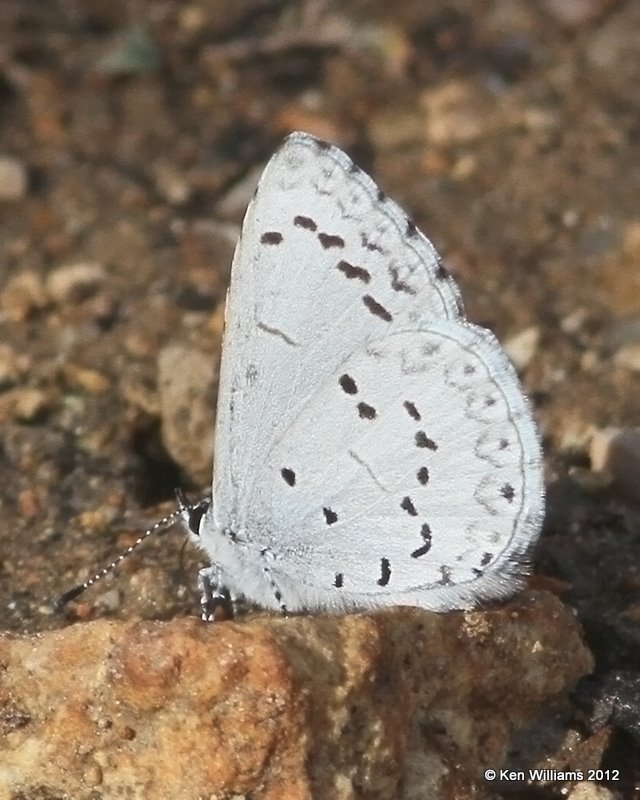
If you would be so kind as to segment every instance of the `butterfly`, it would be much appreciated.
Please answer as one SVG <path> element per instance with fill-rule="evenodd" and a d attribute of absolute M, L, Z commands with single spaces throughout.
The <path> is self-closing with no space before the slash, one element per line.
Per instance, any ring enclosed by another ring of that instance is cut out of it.
<path fill-rule="evenodd" d="M 291 133 L 266 166 L 247 211 L 233 262 L 226 309 L 217 413 L 212 499 L 191 507 L 183 503 L 180 512 L 192 536 L 213 562 L 199 574 L 204 618 L 219 597 L 242 595 L 263 607 L 286 611 L 313 610 L 330 612 L 407 604 L 440 611 L 473 606 L 480 601 L 506 597 L 521 586 L 531 548 L 539 535 L 544 511 L 541 448 L 531 412 L 515 371 L 492 333 L 466 321 L 458 288 L 430 242 L 403 211 L 341 150 L 306 133 Z"/>
<path fill-rule="evenodd" d="M 108 568 L 60 598 L 61 606 L 103 576 L 147 536 L 181 517 L 190 535 L 212 562 L 198 573 L 203 619 L 213 619 L 216 606 L 240 595 L 263 607 L 289 613 L 303 610 L 332 612 L 406 605 L 439 611 L 468 608 L 482 601 L 504 598 L 521 588 L 544 517 L 542 453 L 531 410 L 516 373 L 493 333 L 466 320 L 459 289 L 435 250 L 411 219 L 341 150 L 304 132 L 291 133 L 267 164 L 245 217 L 233 261 L 226 307 L 215 434 L 212 498 L 190 505 L 180 493 L 178 511 L 157 523 Z"/>

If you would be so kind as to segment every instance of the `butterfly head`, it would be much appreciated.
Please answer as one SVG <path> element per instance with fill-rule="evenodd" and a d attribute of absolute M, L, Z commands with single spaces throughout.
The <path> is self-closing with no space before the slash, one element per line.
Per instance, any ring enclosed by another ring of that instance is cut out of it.
<path fill-rule="evenodd" d="M 177 489 L 176 492 L 178 507 L 177 511 L 190 538 L 195 544 L 201 544 L 200 539 L 200 532 L 203 519 L 212 504 L 210 498 L 205 498 L 194 504 L 188 502 L 182 490 Z"/>

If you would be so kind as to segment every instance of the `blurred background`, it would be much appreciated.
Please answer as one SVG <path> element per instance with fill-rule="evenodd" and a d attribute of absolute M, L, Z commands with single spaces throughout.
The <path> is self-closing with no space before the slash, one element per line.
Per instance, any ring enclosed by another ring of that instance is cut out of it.
<path fill-rule="evenodd" d="M 543 434 L 550 508 L 536 560 L 536 580 L 577 610 L 603 681 L 623 674 L 630 723 L 612 713 L 614 757 L 640 764 L 640 511 L 640 426 L 640 4 L 631 0 L 465 0 L 325 1 L 249 0 L 140 3 L 133 0 L 0 0 L 0 628 L 33 631 L 65 623 L 51 612 L 51 600 L 131 544 L 145 526 L 173 508 L 173 488 L 179 484 L 197 498 L 210 484 L 214 404 L 225 289 L 242 215 L 266 160 L 290 130 L 304 129 L 343 147 L 410 214 L 438 248 L 461 286 L 469 319 L 495 330 L 520 372 Z M 66 612 L 66 620 L 109 614 L 158 618 L 195 613 L 197 553 L 182 550 L 183 535 L 173 532 L 158 537 Z"/>

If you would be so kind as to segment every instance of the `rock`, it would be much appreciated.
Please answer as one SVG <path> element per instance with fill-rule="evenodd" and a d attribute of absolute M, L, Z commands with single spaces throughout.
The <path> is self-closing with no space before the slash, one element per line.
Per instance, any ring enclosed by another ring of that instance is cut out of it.
<path fill-rule="evenodd" d="M 278 617 L 261 615 L 239 621 L 208 624 L 190 618 L 166 622 L 98 620 L 32 636 L 8 634 L 0 636 L 0 725 L 0 796 L 27 796 L 45 781 L 51 796 L 84 797 L 88 775 L 104 797 L 215 797 L 250 796 L 262 800 L 338 800 L 356 797 L 373 800 L 453 797 L 454 789 L 470 799 L 490 796 L 482 773 L 503 763 L 513 733 L 545 714 L 556 717 L 569 689 L 593 665 L 573 615 L 552 594 L 531 592 L 495 610 L 441 614 L 406 608 L 345 617 Z"/>
<path fill-rule="evenodd" d="M 16 157 L 4 155 L 0 155 L 0 202 L 9 202 L 23 199 L 27 193 L 28 187 L 28 178 L 27 171 L 22 161 Z"/>
<path fill-rule="evenodd" d="M 146 27 L 140 24 L 134 24 L 122 31 L 109 50 L 99 60 L 95 68 L 98 73 L 118 75 L 132 75 L 150 72 L 158 69 L 161 63 L 161 55 L 158 47 L 151 37 Z"/>
<path fill-rule="evenodd" d="M 103 266 L 98 263 L 90 262 L 65 265 L 57 268 L 48 275 L 46 282 L 46 289 L 51 299 L 55 302 L 61 304 L 80 301 L 92 295 L 106 280 L 106 274 Z"/>
<path fill-rule="evenodd" d="M 592 22 L 600 16 L 605 10 L 611 6 L 611 0 L 544 0 L 543 4 L 546 10 L 563 26 L 570 29 L 577 28 Z"/>
<path fill-rule="evenodd" d="M 22 377 L 27 373 L 32 366 L 32 360 L 28 355 L 19 354 L 9 345 L 0 342 L 0 392 L 17 384 Z"/>
<path fill-rule="evenodd" d="M 630 501 L 637 504 L 640 498 L 640 428 L 607 428 L 593 432 L 590 448 L 591 467 L 594 472 L 607 474 L 621 493 Z"/>
<path fill-rule="evenodd" d="M 44 391 L 34 388 L 15 389 L 14 396 L 15 402 L 14 413 L 16 419 L 25 422 L 31 422 L 39 418 L 45 411 L 49 405 L 49 400 L 48 396 Z"/>
<path fill-rule="evenodd" d="M 427 141 L 434 146 L 452 146 L 474 142 L 487 133 L 487 127 L 496 124 L 496 115 L 481 112 L 493 99 L 489 92 L 479 93 L 478 86 L 461 80 L 453 80 L 424 91 L 420 97 L 419 107 L 423 115 L 423 122 Z"/>
<path fill-rule="evenodd" d="M 567 796 L 568 800 L 615 800 L 616 796 L 610 790 L 591 781 L 582 781 L 574 786 L 573 790 Z"/>
<path fill-rule="evenodd" d="M 45 391 L 35 388 L 21 387 L 6 391 L 0 394 L 0 424 L 12 420 L 23 422 L 34 422 L 43 417 L 52 404 L 51 399 Z"/>
<path fill-rule="evenodd" d="M 62 371 L 70 386 L 81 389 L 83 391 L 96 396 L 104 394 L 111 388 L 111 381 L 104 373 L 96 369 L 82 366 L 69 361 L 62 366 Z"/>
<path fill-rule="evenodd" d="M 635 87 L 635 83 L 627 83 L 631 77 L 637 75 L 640 62 L 636 38 L 636 33 L 640 17 L 640 7 L 636 4 L 631 4 L 628 8 L 614 9 L 599 25 L 595 26 L 584 49 L 585 66 L 596 71 L 599 79 L 606 83 L 611 91 L 619 91 L 628 96 L 631 87 Z"/>
<path fill-rule="evenodd" d="M 8 320 L 14 322 L 23 322 L 37 311 L 45 307 L 47 303 L 47 298 L 43 283 L 38 273 L 29 269 L 16 274 L 8 279 L 3 291 L 0 295 L 0 308 L 4 317 Z"/>
<path fill-rule="evenodd" d="M 225 220 L 242 220 L 248 204 L 256 189 L 257 184 L 262 172 L 262 166 L 251 170 L 240 180 L 232 186 L 216 204 L 216 210 L 218 215 Z"/>
<path fill-rule="evenodd" d="M 640 672 L 628 670 L 614 670 L 602 675 L 590 675 L 581 680 L 574 691 L 574 696 L 585 714 L 590 730 L 597 731 L 609 725 L 615 726 L 640 743 Z"/>
<path fill-rule="evenodd" d="M 602 345 L 604 354 L 612 358 L 615 365 L 635 372 L 640 372 L 640 315 L 636 314 L 621 317 L 617 316 L 602 330 Z M 628 295 L 633 302 L 633 296 L 629 291 Z"/>
<path fill-rule="evenodd" d="M 192 195 L 192 188 L 186 175 L 172 163 L 159 160 L 153 166 L 153 172 L 156 188 L 160 195 L 171 205 L 177 206 L 182 205 L 189 201 Z"/>
<path fill-rule="evenodd" d="M 637 343 L 622 347 L 614 354 L 614 363 L 618 366 L 623 367 L 631 371 L 640 373 L 640 343 Z"/>
<path fill-rule="evenodd" d="M 162 425 L 162 439 L 165 447 L 174 460 L 201 485 L 209 485 L 211 480 L 213 434 L 215 417 L 214 402 L 216 370 L 214 357 L 197 350 L 179 346 L 171 346 L 163 349 L 158 356 L 158 387 Z"/>
<path fill-rule="evenodd" d="M 584 328 L 588 320 L 588 310 L 584 307 L 579 307 L 561 319 L 560 324 L 561 330 L 568 335 L 574 335 L 581 332 Z"/>
<path fill-rule="evenodd" d="M 524 371 L 535 355 L 540 339 L 540 330 L 538 326 L 532 326 L 523 330 L 506 341 L 504 347 L 510 359 L 519 371 Z"/>

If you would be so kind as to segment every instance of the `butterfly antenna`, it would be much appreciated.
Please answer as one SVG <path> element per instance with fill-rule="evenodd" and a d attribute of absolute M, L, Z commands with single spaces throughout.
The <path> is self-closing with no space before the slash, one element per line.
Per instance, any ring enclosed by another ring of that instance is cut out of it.
<path fill-rule="evenodd" d="M 180 507 L 178 510 L 164 517 L 158 521 L 137 538 L 136 541 L 125 550 L 113 561 L 101 570 L 84 582 L 63 593 L 54 603 L 54 609 L 57 613 L 69 602 L 79 596 L 86 590 L 111 572 L 126 558 L 144 541 L 153 534 L 166 529 L 173 525 L 179 519 L 180 519 L 184 509 Z"/>

